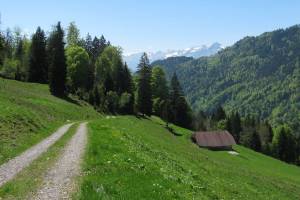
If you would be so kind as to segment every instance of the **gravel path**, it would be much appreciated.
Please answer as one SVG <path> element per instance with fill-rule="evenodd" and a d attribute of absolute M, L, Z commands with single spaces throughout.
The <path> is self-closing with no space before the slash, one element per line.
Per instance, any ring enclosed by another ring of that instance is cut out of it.
<path fill-rule="evenodd" d="M 28 166 L 31 162 L 37 158 L 43 153 L 52 145 L 65 134 L 72 124 L 67 124 L 58 129 L 56 132 L 39 143 L 32 147 L 27 150 L 20 155 L 10 160 L 6 163 L 2 164 L 0 167 L 0 187 L 7 182 L 12 179 L 23 169 Z"/>
<path fill-rule="evenodd" d="M 66 199 L 70 199 L 72 192 L 76 189 L 76 184 L 75 177 L 80 175 L 80 164 L 84 151 L 87 140 L 87 130 L 86 123 L 81 123 L 76 133 L 71 139 L 65 148 L 62 154 L 59 158 L 55 165 L 49 170 L 44 178 L 44 183 L 35 196 L 34 199 L 39 200 L 48 200 Z"/>

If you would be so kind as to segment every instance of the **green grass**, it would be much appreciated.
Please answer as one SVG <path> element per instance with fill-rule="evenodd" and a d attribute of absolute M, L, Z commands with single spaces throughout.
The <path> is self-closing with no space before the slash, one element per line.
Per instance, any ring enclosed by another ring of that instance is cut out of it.
<path fill-rule="evenodd" d="M 78 124 L 76 124 L 71 126 L 67 133 L 63 135 L 61 139 L 57 141 L 54 145 L 49 148 L 47 152 L 43 153 L 40 157 L 23 170 L 12 180 L 0 188 L 0 199 L 17 199 L 21 200 L 27 196 L 29 200 L 30 198 L 38 188 L 43 182 L 43 177 L 49 168 L 54 165 L 66 144 L 74 134 L 77 129 Z"/>
<path fill-rule="evenodd" d="M 141 119 L 131 116 L 101 117 L 88 105 L 78 100 L 72 102 L 60 99 L 50 95 L 47 85 L 24 83 L 0 78 L 0 164 L 17 155 L 29 147 L 35 144 L 69 121 L 92 120 L 88 125 L 89 131 L 87 149 L 83 164 L 83 177 L 79 177 L 80 185 L 80 191 L 73 198 L 78 199 L 215 199 L 299 199 L 300 193 L 300 168 L 290 165 L 239 146 L 233 148 L 241 154 L 236 157 L 225 151 L 211 151 L 199 148 L 190 141 L 191 131 L 175 126 L 171 126 L 179 136 L 173 135 L 165 129 L 163 123 L 159 118 Z M 63 147 L 72 135 L 75 128 L 73 127 L 44 154 L 23 171 L 13 180 L 0 188 L 0 198 L 17 199 L 22 199 L 34 191 L 42 183 L 42 176 L 45 172 L 56 160 Z"/>
<path fill-rule="evenodd" d="M 37 143 L 57 129 L 60 126 L 68 122 L 69 121 L 89 119 L 93 119 L 98 116 L 97 112 L 90 106 L 78 100 L 74 100 L 74 103 L 52 96 L 49 92 L 48 85 L 27 83 L 4 79 L 0 78 L 0 164 L 17 155 L 24 150 Z"/>
<path fill-rule="evenodd" d="M 191 131 L 174 126 L 175 131 L 183 135 L 177 137 L 169 133 L 161 124 L 161 120 L 157 118 L 145 119 L 140 119 L 130 116 L 119 116 L 115 118 L 103 118 L 89 123 L 89 141 L 83 166 L 85 176 L 81 180 L 80 191 L 76 197 L 78 199 L 202 199 L 291 199 L 300 199 L 300 168 L 290 165 L 239 146 L 233 148 L 240 153 L 237 157 L 225 151 L 213 151 L 202 149 L 191 143 L 190 138 Z"/>

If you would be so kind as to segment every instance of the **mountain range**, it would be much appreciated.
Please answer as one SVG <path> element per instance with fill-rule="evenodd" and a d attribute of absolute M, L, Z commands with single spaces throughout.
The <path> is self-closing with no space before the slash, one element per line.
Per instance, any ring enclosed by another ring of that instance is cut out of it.
<path fill-rule="evenodd" d="M 153 61 L 164 59 L 171 57 L 178 57 L 182 56 L 189 57 L 198 58 L 204 56 L 208 56 L 212 55 L 216 53 L 223 48 L 221 44 L 216 42 L 211 45 L 206 46 L 208 45 L 197 46 L 189 48 L 177 50 L 158 51 L 156 52 L 146 52 L 149 58 L 150 62 L 155 62 Z M 123 56 L 125 61 L 128 65 L 129 67 L 132 71 L 136 71 L 137 66 L 139 62 L 140 58 L 143 53 L 144 52 L 137 52 L 139 53 L 126 54 Z"/>

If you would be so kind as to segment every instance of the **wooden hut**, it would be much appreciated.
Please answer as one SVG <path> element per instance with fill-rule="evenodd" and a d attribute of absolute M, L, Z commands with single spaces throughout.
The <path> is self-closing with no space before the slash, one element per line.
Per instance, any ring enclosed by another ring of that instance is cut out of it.
<path fill-rule="evenodd" d="M 205 148 L 219 150 L 228 150 L 232 149 L 232 145 L 235 145 L 236 143 L 232 135 L 227 131 L 212 131 L 208 132 L 195 132 L 192 136 L 192 140 L 199 146 Z"/>

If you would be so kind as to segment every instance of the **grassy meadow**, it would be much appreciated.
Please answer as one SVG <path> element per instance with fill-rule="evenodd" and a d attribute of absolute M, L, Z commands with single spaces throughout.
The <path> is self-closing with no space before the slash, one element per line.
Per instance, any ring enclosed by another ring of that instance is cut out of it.
<path fill-rule="evenodd" d="M 175 131 L 183 136 L 175 136 L 166 130 L 159 118 L 141 119 L 131 116 L 118 116 L 116 117 L 107 117 L 89 122 L 89 141 L 83 166 L 84 175 L 81 181 L 81 188 L 76 198 L 83 199 L 183 199 L 298 199 L 300 195 L 300 171 L 298 167 L 290 165 L 239 146 L 233 147 L 240 155 L 232 155 L 225 151 L 213 151 L 202 149 L 190 142 L 191 131 L 174 126 Z"/>
<path fill-rule="evenodd" d="M 49 91 L 48 85 L 27 83 L 4 79 L 0 78 L 0 158 L 0 164 L 17 155 L 31 146 L 35 144 L 56 130 L 60 126 L 70 121 L 82 120 L 95 118 L 100 115 L 90 106 L 78 100 L 70 98 L 68 101 L 52 96 Z"/>

